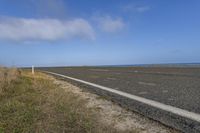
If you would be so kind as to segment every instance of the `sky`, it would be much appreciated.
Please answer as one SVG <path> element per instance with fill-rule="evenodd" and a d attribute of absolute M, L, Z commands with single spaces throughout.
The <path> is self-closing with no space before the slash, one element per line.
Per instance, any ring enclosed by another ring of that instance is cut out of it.
<path fill-rule="evenodd" d="M 70 66 L 110 65 L 145 64 L 176 63 L 200 63 L 200 0 L 0 0 L 0 65 L 7 66 Z"/>

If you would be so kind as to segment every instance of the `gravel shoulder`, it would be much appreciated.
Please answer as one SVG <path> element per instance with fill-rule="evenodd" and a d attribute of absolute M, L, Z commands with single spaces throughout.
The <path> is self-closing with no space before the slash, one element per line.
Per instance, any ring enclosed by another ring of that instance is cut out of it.
<path fill-rule="evenodd" d="M 91 93 L 86 91 L 84 91 L 84 88 L 80 88 L 73 85 L 65 81 L 59 80 L 52 77 L 51 77 L 56 85 L 59 85 L 59 87 L 64 88 L 67 92 L 69 91 L 76 94 L 77 95 L 82 99 L 86 101 L 86 106 L 94 111 L 99 117 L 98 121 L 102 123 L 102 124 L 111 125 L 119 131 L 132 131 L 140 133 L 177 133 L 179 132 L 166 126 L 160 123 L 153 120 L 147 118 L 137 113 L 128 110 L 123 108 L 117 104 L 113 103 L 113 102 L 108 100 L 103 97 Z"/>

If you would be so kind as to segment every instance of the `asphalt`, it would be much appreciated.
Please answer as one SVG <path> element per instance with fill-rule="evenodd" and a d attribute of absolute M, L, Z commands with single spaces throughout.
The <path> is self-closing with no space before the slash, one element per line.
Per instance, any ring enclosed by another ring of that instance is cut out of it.
<path fill-rule="evenodd" d="M 40 70 L 44 70 L 53 72 L 65 75 L 79 79 L 97 84 L 131 94 L 159 102 L 164 104 L 169 105 L 176 107 L 199 114 L 200 114 L 200 68 L 186 68 L 152 67 L 59 67 L 55 68 L 40 68 Z M 174 126 L 185 132 L 196 132 L 200 131 L 199 129 L 191 130 L 196 125 L 194 124 L 198 125 L 194 128 L 199 128 L 199 124 L 193 122 L 194 121 L 180 122 L 183 118 L 176 118 L 176 116 L 172 116 L 176 119 L 181 119 L 179 122 L 182 123 L 188 123 L 183 126 L 179 125 Z M 146 108 L 147 111 L 143 111 L 146 106 L 141 105 L 141 107 L 135 108 L 132 108 L 139 112 L 142 111 L 144 115 L 150 115 L 150 117 L 160 121 L 160 119 L 154 117 L 162 117 L 163 113 L 159 112 L 155 115 L 156 110 L 151 108 L 151 111 L 147 112 L 150 109 Z M 171 126 L 177 124 L 176 121 L 170 120 L 172 121 L 167 120 L 173 115 L 164 113 L 168 115 L 166 119 L 164 123 Z M 141 103 L 135 103 L 134 106 L 139 104 Z M 118 96 L 114 96 L 116 100 Z M 120 98 L 121 101 L 124 98 Z M 152 114 L 149 112 L 154 112 Z M 171 122 L 174 123 L 170 125 Z M 186 129 L 189 127 L 191 129 Z M 132 104 L 132 102 L 128 104 Z"/>

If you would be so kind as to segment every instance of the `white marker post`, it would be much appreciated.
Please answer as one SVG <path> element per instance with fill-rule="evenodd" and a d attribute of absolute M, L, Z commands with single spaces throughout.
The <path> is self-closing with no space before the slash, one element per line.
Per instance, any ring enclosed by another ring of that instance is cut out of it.
<path fill-rule="evenodd" d="M 32 73 L 34 76 L 34 66 L 32 66 Z"/>

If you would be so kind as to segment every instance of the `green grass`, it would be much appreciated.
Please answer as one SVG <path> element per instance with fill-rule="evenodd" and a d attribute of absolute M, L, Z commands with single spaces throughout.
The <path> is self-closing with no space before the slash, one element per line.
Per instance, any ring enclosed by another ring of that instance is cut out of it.
<path fill-rule="evenodd" d="M 30 79 L 23 77 L 19 77 L 16 81 L 12 81 L 9 85 L 8 84 L 2 93 L 0 99 L 0 126 L 1 132 L 13 132 L 17 133 L 24 132 L 28 132 L 34 129 L 33 123 L 37 120 L 35 119 L 39 113 L 40 110 L 38 106 L 37 107 L 38 102 L 37 98 L 39 97 L 36 93 L 35 88 L 33 88 Z"/>
<path fill-rule="evenodd" d="M 102 124 L 97 121 L 98 118 L 97 113 L 95 113 L 93 109 L 86 108 L 86 102 L 81 99 L 75 94 L 62 88 L 55 84 L 49 79 L 45 77 L 45 75 L 38 73 L 34 76 L 26 72 L 22 72 L 22 74 L 18 74 L 15 79 L 9 81 L 9 84 L 3 86 L 2 90 L 4 90 L 0 92 L 0 133 L 33 133 L 37 132 L 42 133 L 50 132 L 55 133 L 55 132 L 84 133 L 113 133 L 118 132 L 111 126 Z"/>

